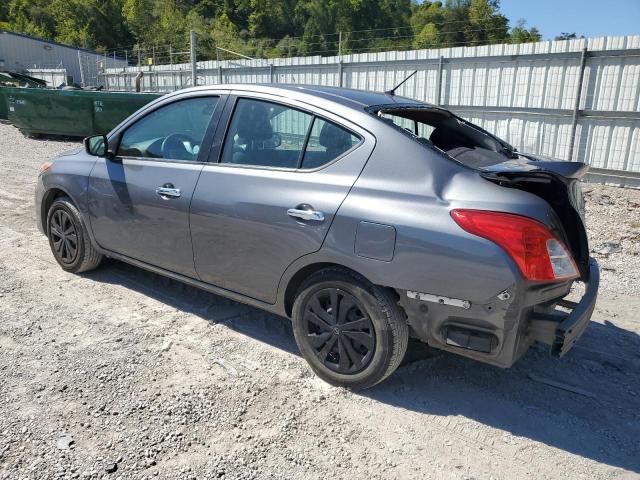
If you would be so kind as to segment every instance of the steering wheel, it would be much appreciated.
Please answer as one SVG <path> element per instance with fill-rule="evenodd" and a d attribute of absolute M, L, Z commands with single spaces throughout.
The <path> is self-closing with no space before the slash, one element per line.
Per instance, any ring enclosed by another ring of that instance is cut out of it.
<path fill-rule="evenodd" d="M 185 134 L 179 133 L 169 135 L 162 141 L 161 148 L 162 157 L 181 160 L 192 160 L 197 153 L 192 153 L 196 143 L 194 139 Z"/>

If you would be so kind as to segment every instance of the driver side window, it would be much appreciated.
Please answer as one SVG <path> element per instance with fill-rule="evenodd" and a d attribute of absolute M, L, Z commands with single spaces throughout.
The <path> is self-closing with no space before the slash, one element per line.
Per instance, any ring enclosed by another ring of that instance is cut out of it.
<path fill-rule="evenodd" d="M 207 128 L 209 124 L 218 101 L 218 97 L 199 97 L 177 101 L 161 107 L 140 119 L 128 128 L 123 134 L 117 156 L 168 159 L 191 161 L 196 161 Z"/>

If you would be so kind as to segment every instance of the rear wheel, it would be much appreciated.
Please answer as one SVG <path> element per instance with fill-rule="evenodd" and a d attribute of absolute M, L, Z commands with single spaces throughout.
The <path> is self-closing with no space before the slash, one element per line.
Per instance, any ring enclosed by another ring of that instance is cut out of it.
<path fill-rule="evenodd" d="M 368 388 L 384 380 L 400 365 L 406 351 L 408 339 L 408 329 L 404 316 L 391 292 L 371 284 L 358 275 L 339 269 L 327 269 L 312 275 L 300 288 L 293 307 L 293 325 L 296 341 L 302 354 L 316 374 L 324 380 L 334 385 L 357 389 Z"/>
<path fill-rule="evenodd" d="M 47 233 L 51 249 L 55 259 L 64 270 L 74 273 L 78 273 L 95 269 L 101 262 L 102 256 L 92 244 L 80 213 L 68 197 L 60 197 L 53 202 L 49 209 L 47 217 Z"/>

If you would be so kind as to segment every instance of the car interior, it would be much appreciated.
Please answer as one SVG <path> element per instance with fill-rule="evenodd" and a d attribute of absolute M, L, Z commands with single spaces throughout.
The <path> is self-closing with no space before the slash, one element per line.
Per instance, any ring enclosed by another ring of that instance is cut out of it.
<path fill-rule="evenodd" d="M 425 144 L 434 146 L 459 162 L 473 168 L 479 168 L 504 162 L 506 157 L 513 158 L 514 149 L 507 144 L 465 122 L 446 111 L 432 108 L 402 108 L 398 109 L 381 109 L 376 112 L 378 117 L 398 128 L 402 128 L 418 141 Z"/>
<path fill-rule="evenodd" d="M 268 102 L 240 98 L 233 114 L 223 149 L 222 162 L 226 163 L 296 169 L 314 169 L 326 164 L 342 155 L 360 142 L 360 138 L 342 127 L 313 115 L 286 106 Z M 118 156 L 150 158 L 161 158 L 192 161 L 197 158 L 205 131 L 213 111 L 213 105 L 210 98 L 199 98 L 174 103 L 156 110 L 129 127 L 122 136 L 118 150 Z"/>
<path fill-rule="evenodd" d="M 118 156 L 153 158 L 162 158 L 179 160 L 192 161 L 197 158 L 204 135 L 214 110 L 217 99 L 213 97 L 200 97 L 172 103 L 152 112 L 136 122 L 123 133 L 118 150 Z"/>
<path fill-rule="evenodd" d="M 222 162 L 235 164 L 267 166 L 281 168 L 302 168 L 309 169 L 316 168 L 329 162 L 338 157 L 358 143 L 359 139 L 348 131 L 334 124 L 308 114 L 302 113 L 285 106 L 255 101 L 240 101 L 234 113 L 223 152 Z M 301 165 L 300 161 L 301 153 L 310 122 L 314 122 Z"/>

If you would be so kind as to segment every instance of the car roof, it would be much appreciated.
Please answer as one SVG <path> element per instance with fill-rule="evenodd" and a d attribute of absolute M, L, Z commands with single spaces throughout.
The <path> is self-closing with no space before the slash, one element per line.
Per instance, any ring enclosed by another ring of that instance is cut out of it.
<path fill-rule="evenodd" d="M 309 102 L 314 98 L 320 98 L 331 102 L 335 102 L 361 111 L 365 108 L 377 105 L 390 105 L 394 104 L 408 106 L 408 105 L 425 106 L 429 104 L 412 99 L 385 93 L 337 87 L 296 84 L 224 84 L 188 89 L 192 91 L 211 90 L 231 90 L 278 95 Z"/>

